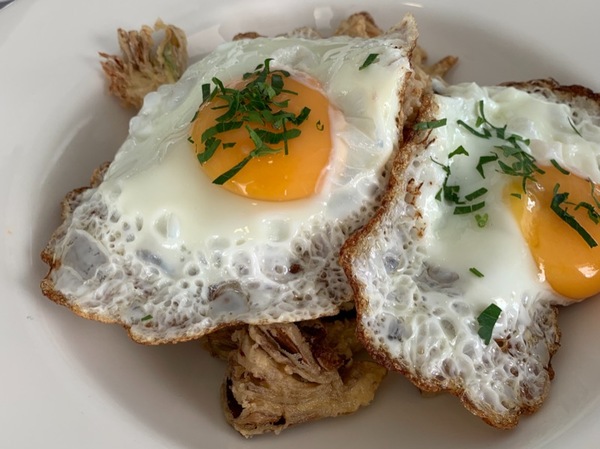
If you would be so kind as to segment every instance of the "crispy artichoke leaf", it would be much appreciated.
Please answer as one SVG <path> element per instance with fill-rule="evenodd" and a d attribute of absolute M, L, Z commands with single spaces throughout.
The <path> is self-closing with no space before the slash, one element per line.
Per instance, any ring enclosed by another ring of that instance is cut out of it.
<path fill-rule="evenodd" d="M 120 99 L 124 105 L 139 109 L 146 94 L 155 90 L 162 84 L 173 83 L 179 79 L 188 66 L 187 39 L 185 33 L 178 27 L 165 24 L 159 19 L 153 27 L 144 25 L 140 31 L 129 31 L 118 29 L 118 41 L 122 55 L 110 55 L 106 53 L 100 52 L 102 68 L 108 80 L 110 93 Z"/>
<path fill-rule="evenodd" d="M 330 322 L 315 320 L 310 322 L 277 324 L 262 326 L 250 326 L 233 332 L 233 338 L 239 349 L 230 353 L 227 377 L 222 389 L 222 402 L 227 420 L 238 432 L 247 437 L 268 432 L 278 433 L 289 426 L 305 422 L 352 413 L 371 402 L 380 383 L 386 374 L 386 370 L 372 361 L 356 359 L 356 353 L 362 350 L 356 339 L 353 319 Z"/>

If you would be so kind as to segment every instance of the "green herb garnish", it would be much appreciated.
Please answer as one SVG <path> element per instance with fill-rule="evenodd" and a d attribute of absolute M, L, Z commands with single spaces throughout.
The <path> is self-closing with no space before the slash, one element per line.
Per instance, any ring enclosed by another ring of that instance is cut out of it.
<path fill-rule="evenodd" d="M 149 314 L 141 318 L 141 320 L 142 322 L 147 321 L 152 319 L 153 317 L 153 316 Z"/>
<path fill-rule="evenodd" d="M 482 178 L 486 179 L 485 178 L 484 166 L 489 163 L 496 162 L 499 158 L 500 157 L 496 154 L 493 154 L 489 155 L 480 157 L 477 165 L 476 168 Z"/>
<path fill-rule="evenodd" d="M 507 175 L 523 178 L 522 183 L 524 191 L 526 191 L 526 181 L 534 179 L 534 173 L 542 174 L 545 172 L 535 164 L 535 159 L 522 146 L 529 146 L 530 140 L 516 134 L 507 133 L 507 126 L 500 127 L 496 126 L 489 121 L 485 115 L 484 108 L 484 101 L 480 100 L 477 107 L 478 115 L 474 128 L 460 119 L 456 122 L 474 135 L 481 138 L 489 140 L 493 138 L 498 138 L 502 143 L 498 145 L 494 145 L 494 150 L 488 155 L 480 157 L 476 169 L 484 179 L 485 177 L 484 166 L 495 161 L 501 172 Z"/>
<path fill-rule="evenodd" d="M 463 127 L 469 131 L 472 134 L 476 136 L 484 139 L 488 139 L 491 138 L 491 133 L 486 129 L 485 129 L 481 132 L 468 125 L 467 123 L 462 120 L 457 120 L 457 124 Z"/>
<path fill-rule="evenodd" d="M 484 341 L 486 345 L 490 343 L 492 337 L 493 329 L 502 311 L 498 306 L 492 303 L 485 309 L 481 313 L 477 318 L 479 326 L 478 334 Z"/>
<path fill-rule="evenodd" d="M 223 143 L 219 135 L 231 130 L 243 128 L 247 131 L 255 147 L 248 155 L 233 167 L 212 180 L 216 184 L 223 184 L 234 176 L 253 158 L 282 152 L 287 155 L 289 150 L 288 141 L 299 136 L 301 132 L 298 128 L 309 116 L 311 110 L 305 106 L 298 115 L 288 111 L 288 100 L 279 100 L 279 95 L 284 93 L 294 95 L 298 93 L 286 89 L 284 80 L 291 75 L 286 70 L 270 70 L 270 59 L 266 59 L 263 64 L 258 65 L 254 72 L 244 73 L 243 78 L 248 83 L 241 89 L 228 88 L 217 78 L 212 79 L 215 86 L 212 92 L 209 84 L 202 85 L 203 102 L 219 99 L 226 103 L 212 109 L 224 111 L 216 120 L 217 124 L 203 131 L 201 142 L 204 151 L 198 152 L 197 158 L 201 164 L 206 163 L 220 148 L 225 149 L 233 147 L 235 143 L 228 142 Z M 197 118 L 197 112 L 192 121 Z"/>
<path fill-rule="evenodd" d="M 551 159 L 550 161 L 553 166 L 561 173 L 565 175 L 569 175 L 571 173 L 559 165 L 557 161 L 555 159 Z"/>
<path fill-rule="evenodd" d="M 467 201 L 473 201 L 473 200 L 482 196 L 486 194 L 488 191 L 486 188 L 482 187 L 473 192 L 464 196 Z"/>
<path fill-rule="evenodd" d="M 485 114 L 483 99 L 477 103 L 477 117 L 474 124 L 469 124 L 461 120 L 457 120 L 457 124 L 475 136 L 490 141 L 490 153 L 480 157 L 475 168 L 482 178 L 486 177 L 485 170 L 491 167 L 504 175 L 520 178 L 523 193 L 527 193 L 528 181 L 536 182 L 536 175 L 542 175 L 546 172 L 537 165 L 535 158 L 527 150 L 530 140 L 519 135 L 508 132 L 507 125 L 500 127 L 495 125 L 488 120 Z M 598 244 L 594 239 L 568 210 L 568 206 L 574 206 L 574 210 L 585 209 L 590 220 L 595 224 L 600 224 L 600 202 L 595 195 L 595 186 L 590 180 L 592 201 L 582 201 L 577 204 L 568 201 L 569 192 L 559 192 L 559 184 L 555 187 L 550 207 L 560 218 L 579 234 L 590 247 L 594 247 Z M 451 164 L 445 165 L 435 162 L 443 168 L 446 174 L 442 187 L 434 198 L 454 204 L 454 215 L 460 215 L 469 214 L 480 210 L 485 207 L 485 197 L 487 189 L 482 187 L 469 194 L 463 196 L 460 185 L 451 184 Z M 447 156 L 449 160 L 458 155 L 470 155 L 461 145 Z M 477 214 L 475 218 L 478 226 L 483 227 L 487 224 L 488 214 Z M 555 160 L 551 158 L 550 162 L 561 174 L 570 175 L 569 171 L 564 168 Z M 514 192 L 509 195 L 519 199 L 523 198 L 521 192 Z M 571 127 L 579 134 L 570 118 Z"/>
<path fill-rule="evenodd" d="M 588 217 L 596 224 L 600 224 L 600 212 L 597 210 L 600 209 L 600 200 L 596 199 L 595 185 L 592 181 L 588 179 L 588 184 L 589 182 L 591 188 L 590 195 L 594 203 L 593 204 L 586 202 L 581 202 L 575 205 L 575 210 L 582 208 L 586 209 L 588 213 Z"/>
<path fill-rule="evenodd" d="M 596 224 L 600 223 L 600 214 L 593 205 L 587 202 L 580 202 L 575 206 L 575 210 L 582 208 L 587 210 L 588 216 L 592 222 L 593 221 L 595 225 Z"/>
<path fill-rule="evenodd" d="M 416 123 L 413 127 L 414 130 L 426 130 L 433 129 L 445 126 L 447 124 L 447 120 L 448 119 L 444 118 L 443 119 L 432 121 L 422 122 Z"/>
<path fill-rule="evenodd" d="M 559 192 L 560 185 L 556 184 L 553 191 L 553 196 L 550 207 L 552 211 L 556 213 L 561 219 L 581 236 L 590 248 L 596 247 L 598 244 L 594 239 L 579 223 L 574 216 L 569 213 L 567 208 L 560 207 L 564 204 L 569 204 L 567 201 L 569 193 L 565 192 Z"/>
<path fill-rule="evenodd" d="M 448 159 L 450 159 L 454 157 L 454 156 L 461 155 L 469 156 L 469 154 L 465 148 L 462 145 L 458 147 L 448 155 Z"/>
<path fill-rule="evenodd" d="M 448 182 L 451 174 L 451 170 L 450 165 L 445 165 L 439 162 L 432 158 L 431 160 L 438 165 L 445 171 L 446 175 L 444 180 L 442 186 L 436 195 L 436 200 L 441 201 L 443 200 L 450 203 L 458 204 L 462 204 L 465 202 L 460 199 L 459 192 L 461 187 L 457 185 L 449 185 Z"/>
<path fill-rule="evenodd" d="M 359 70 L 363 70 L 374 63 L 375 63 L 379 55 L 380 54 L 374 53 L 370 53 L 365 60 L 359 68 Z"/>
<path fill-rule="evenodd" d="M 485 207 L 485 201 L 480 201 L 476 203 L 471 203 L 475 200 L 481 197 L 487 193 L 487 189 L 482 187 L 462 197 L 461 198 L 460 185 L 449 184 L 449 180 L 452 173 L 450 164 L 446 165 L 432 159 L 432 161 L 441 167 L 445 171 L 446 175 L 441 188 L 437 193 L 435 198 L 439 201 L 443 200 L 447 202 L 455 205 L 453 212 L 454 215 L 462 215 L 469 214 L 482 209 Z M 461 145 L 448 155 L 448 160 L 460 155 L 469 156 L 468 151 Z M 486 226 L 482 219 L 482 215 L 475 218 L 479 227 Z M 487 214 L 485 214 L 485 222 L 487 222 Z"/>
<path fill-rule="evenodd" d="M 470 269 L 469 267 L 469 271 L 476 276 L 481 278 L 485 276 L 476 268 L 475 267 L 471 267 Z"/>
<path fill-rule="evenodd" d="M 482 214 L 476 214 L 475 217 L 476 222 L 478 226 L 478 227 L 482 228 L 486 226 L 487 223 L 490 216 L 486 213 Z"/>
<path fill-rule="evenodd" d="M 534 179 L 534 174 L 541 174 L 545 172 L 535 164 L 535 159 L 527 152 L 525 147 L 530 144 L 530 140 L 516 134 L 508 133 L 506 125 L 501 127 L 496 126 L 489 121 L 485 115 L 483 99 L 477 103 L 477 118 L 473 125 L 457 119 L 457 124 L 475 136 L 490 141 L 490 153 L 479 158 L 476 168 L 482 179 L 486 179 L 485 169 L 490 164 L 503 174 L 522 178 L 523 191 L 526 191 L 526 181 Z M 454 196 L 446 194 L 449 185 L 450 169 L 449 164 L 446 170 L 446 179 L 438 196 L 459 205 L 454 208 L 454 215 L 468 214 L 482 209 L 485 205 L 484 198 L 488 191 L 484 186 L 461 198 L 460 194 L 460 186 L 451 185 Z M 487 214 L 481 214 L 475 217 L 478 227 L 484 227 L 489 217 Z M 448 155 L 448 159 L 460 154 L 469 156 L 469 152 L 460 146 Z"/>
<path fill-rule="evenodd" d="M 206 83 L 201 86 L 202 92 L 202 101 L 203 103 L 207 101 L 211 96 L 211 88 L 210 84 Z"/>
<path fill-rule="evenodd" d="M 246 125 L 246 128 L 256 148 L 250 152 L 246 157 L 233 167 L 213 180 L 213 184 L 221 185 L 223 184 L 234 176 L 251 160 L 255 157 L 263 156 L 280 152 L 280 150 L 271 148 L 265 144 L 257 132 Z"/>
<path fill-rule="evenodd" d="M 458 215 L 469 214 L 482 209 L 485 207 L 485 202 L 480 202 L 475 204 L 463 206 L 456 206 L 454 209 L 453 213 L 454 215 Z"/>
<path fill-rule="evenodd" d="M 595 191 L 595 185 L 591 180 L 587 180 L 590 184 L 591 188 L 590 196 L 594 203 L 583 201 L 576 204 L 572 202 L 568 201 L 569 192 L 559 192 L 560 184 L 556 184 L 553 190 L 553 195 L 550 206 L 553 212 L 557 214 L 562 220 L 580 235 L 590 248 L 595 248 L 598 244 L 596 241 L 568 210 L 567 206 L 574 206 L 574 210 L 585 209 L 588 217 L 597 226 L 600 222 L 600 201 L 596 198 Z"/>

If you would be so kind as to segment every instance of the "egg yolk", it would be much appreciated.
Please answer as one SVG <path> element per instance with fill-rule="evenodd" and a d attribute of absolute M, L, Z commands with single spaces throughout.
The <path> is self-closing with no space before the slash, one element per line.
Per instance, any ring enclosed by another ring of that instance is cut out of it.
<path fill-rule="evenodd" d="M 523 193 L 521 183 L 516 183 L 509 186 L 506 192 L 511 208 L 542 275 L 556 292 L 574 300 L 584 299 L 600 292 L 600 246 L 590 247 L 583 237 L 550 207 L 555 194 L 569 193 L 567 199 L 559 206 L 575 219 L 596 242 L 600 242 L 600 227 L 588 215 L 588 208 L 582 207 L 576 208 L 578 204 L 586 204 L 597 209 L 596 198 L 600 198 L 600 188 L 589 181 L 572 174 L 567 174 L 553 166 L 541 167 L 546 173 L 535 175 L 535 181 L 527 183 L 527 192 Z"/>
<path fill-rule="evenodd" d="M 285 77 L 283 90 L 274 98 L 269 106 L 270 112 L 275 113 L 282 111 L 300 115 L 304 107 L 310 109 L 308 118 L 297 126 L 289 122 L 284 126 L 287 131 L 295 129 L 299 131 L 298 136 L 287 140 L 287 155 L 285 149 L 284 142 L 264 143 L 277 152 L 253 157 L 232 177 L 224 183 L 223 187 L 234 193 L 254 199 L 276 201 L 293 200 L 311 196 L 318 192 L 327 173 L 332 149 L 332 144 L 329 111 L 330 105 L 328 100 L 318 88 L 315 81 L 305 80 L 300 81 L 292 76 Z M 274 133 L 280 133 L 284 130 L 264 121 L 245 121 L 239 128 L 220 132 L 217 137 L 222 143 L 211 157 L 200 166 L 213 181 L 246 159 L 257 146 L 250 133 L 248 127 Z M 206 149 L 201 143 L 203 133 L 217 125 L 219 117 L 230 108 L 230 103 L 217 96 L 201 105 L 192 127 L 191 137 L 199 154 Z M 242 81 L 231 87 L 237 90 L 242 90 L 248 82 Z"/>

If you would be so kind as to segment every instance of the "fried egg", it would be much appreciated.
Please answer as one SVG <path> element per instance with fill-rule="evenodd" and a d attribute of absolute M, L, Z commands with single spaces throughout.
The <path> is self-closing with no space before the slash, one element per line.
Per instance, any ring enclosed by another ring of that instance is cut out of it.
<path fill-rule="evenodd" d="M 600 120 L 575 101 L 573 106 L 554 97 L 551 90 L 535 94 L 511 87 L 480 87 L 474 83 L 439 87 L 439 94 L 433 97 L 435 119 L 421 123 L 422 134 L 403 150 L 395 165 L 392 185 L 381 213 L 344 245 L 341 261 L 356 292 L 360 334 L 372 354 L 385 365 L 401 372 L 425 391 L 447 390 L 458 396 L 469 410 L 496 427 L 507 428 L 516 425 L 521 414 L 536 411 L 547 395 L 552 374 L 551 359 L 559 343 L 556 305 L 567 304 L 597 293 L 599 250 L 588 243 L 557 208 L 565 210 L 598 241 L 600 234 L 592 216 L 599 210 L 596 185 L 600 182 Z"/>
<path fill-rule="evenodd" d="M 413 19 L 409 16 L 402 24 L 376 39 L 340 37 L 312 40 L 292 37 L 260 38 L 226 43 L 189 68 L 176 84 L 163 86 L 145 98 L 143 107 L 130 124 L 130 133 L 99 185 L 78 194 L 71 212 L 46 251 L 52 268 L 43 286 L 45 292 L 84 316 L 125 325 L 137 342 L 156 343 L 193 339 L 232 323 L 264 324 L 308 319 L 337 313 L 344 304 L 352 301 L 352 292 L 337 261 L 341 245 L 351 233 L 365 223 L 376 206 L 387 177 L 386 167 L 401 138 L 403 90 L 411 78 L 410 55 L 417 36 Z M 224 100 L 208 94 L 218 88 L 241 90 L 266 65 L 282 79 L 284 92 L 273 100 L 296 112 L 309 105 L 310 113 L 298 127 L 300 136 L 275 146 L 278 153 L 254 156 L 236 175 L 221 184 L 215 181 L 260 145 L 246 124 L 218 135 L 221 146 L 208 162 L 198 160 L 206 156 L 205 133 L 215 128 Z"/>

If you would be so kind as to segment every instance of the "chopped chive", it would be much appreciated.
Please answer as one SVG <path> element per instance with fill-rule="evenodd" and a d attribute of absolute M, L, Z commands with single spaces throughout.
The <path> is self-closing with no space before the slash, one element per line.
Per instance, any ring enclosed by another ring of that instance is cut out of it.
<path fill-rule="evenodd" d="M 285 122 L 283 122 L 282 125 L 283 130 L 281 134 L 280 135 L 283 140 L 284 146 L 284 154 L 287 155 L 289 154 L 288 139 L 288 132 L 285 126 Z M 292 136 L 292 132 L 295 131 L 297 132 L 297 135 L 293 137 L 297 137 L 300 133 L 300 131 L 296 129 L 288 131 Z M 263 140 L 264 142 L 264 137 Z M 271 142 L 266 142 L 269 143 Z"/>
<path fill-rule="evenodd" d="M 426 130 L 433 129 L 445 126 L 447 124 L 447 120 L 448 119 L 444 118 L 443 119 L 431 121 L 423 122 L 416 123 L 413 127 L 414 130 Z"/>
<path fill-rule="evenodd" d="M 600 215 L 596 209 L 593 205 L 587 202 L 580 202 L 575 206 L 575 210 L 582 208 L 587 210 L 588 216 L 596 225 L 600 222 Z"/>
<path fill-rule="evenodd" d="M 490 216 L 486 213 L 482 214 L 476 214 L 475 217 L 476 222 L 478 226 L 478 227 L 482 228 L 486 226 L 487 223 Z"/>
<path fill-rule="evenodd" d="M 458 155 L 464 155 L 469 156 L 469 154 L 465 148 L 461 145 L 458 147 L 448 155 L 448 159 L 450 159 Z"/>
<path fill-rule="evenodd" d="M 221 140 L 213 138 L 210 138 L 205 144 L 205 148 L 204 152 L 197 154 L 197 158 L 200 163 L 203 164 L 209 160 L 214 154 L 218 148 L 221 143 Z"/>
<path fill-rule="evenodd" d="M 484 341 L 486 345 L 490 343 L 495 325 L 502 311 L 502 309 L 493 303 L 481 312 L 477 319 L 479 326 L 478 334 Z"/>
<path fill-rule="evenodd" d="M 558 162 L 554 159 L 551 159 L 550 161 L 553 166 L 561 173 L 565 175 L 569 175 L 570 173 L 569 171 L 560 166 Z"/>
<path fill-rule="evenodd" d="M 229 180 L 235 176 L 253 157 L 252 155 L 248 155 L 241 161 L 233 167 L 217 177 L 212 182 L 218 185 L 222 185 Z"/>
<path fill-rule="evenodd" d="M 378 53 L 370 53 L 365 60 L 359 68 L 359 70 L 363 70 L 374 63 L 375 63 L 379 55 Z"/>
<path fill-rule="evenodd" d="M 487 129 L 483 129 L 483 131 L 481 132 L 477 131 L 462 120 L 457 120 L 457 124 L 463 127 L 472 134 L 476 136 L 481 138 L 488 139 L 491 137 L 491 133 Z"/>
<path fill-rule="evenodd" d="M 590 248 L 596 247 L 598 244 L 594 239 L 579 223 L 574 216 L 568 213 L 567 209 L 561 208 L 561 204 L 565 203 L 568 199 L 569 193 L 565 192 L 561 193 L 558 192 L 560 185 L 556 184 L 554 188 L 552 201 L 550 206 L 552 211 L 556 213 L 561 219 L 581 236 Z"/>
<path fill-rule="evenodd" d="M 456 215 L 462 215 L 471 213 L 480 210 L 485 207 L 485 202 L 482 202 L 471 205 L 461 206 L 455 206 L 453 214 Z"/>
<path fill-rule="evenodd" d="M 461 200 L 459 194 L 460 186 L 456 185 L 446 185 L 445 183 L 442 187 L 442 193 L 444 200 L 454 204 L 464 204 L 464 201 Z"/>
<path fill-rule="evenodd" d="M 203 103 L 207 101 L 209 98 L 211 94 L 211 90 L 209 82 L 204 84 L 203 83 L 201 88 L 202 90 L 202 101 Z"/>
<path fill-rule="evenodd" d="M 238 121 L 231 121 L 219 123 L 205 130 L 202 134 L 201 138 L 201 142 L 206 143 L 208 139 L 212 138 L 218 134 L 237 129 L 241 128 L 244 122 Z"/>
<path fill-rule="evenodd" d="M 498 155 L 494 153 L 494 154 L 488 156 L 484 156 L 480 157 L 478 163 L 476 167 L 477 170 L 480 174 L 482 178 L 485 178 L 485 174 L 483 169 L 484 165 L 498 160 Z"/>
<path fill-rule="evenodd" d="M 282 91 L 284 84 L 283 78 L 281 74 L 273 74 L 271 80 L 272 87 L 274 92 L 274 97 L 276 91 L 278 90 Z"/>
<path fill-rule="evenodd" d="M 440 162 L 436 160 L 432 157 L 430 157 L 430 160 L 440 167 L 449 175 L 450 173 L 450 167 L 446 165 L 445 165 Z"/>
<path fill-rule="evenodd" d="M 291 122 L 295 125 L 298 126 L 304 122 L 308 117 L 310 113 L 311 109 L 307 107 L 303 107 L 303 108 L 298 116 L 294 118 L 295 117 L 290 117 L 289 120 Z"/>
<path fill-rule="evenodd" d="M 298 129 L 293 129 L 287 130 L 277 133 L 272 132 L 261 129 L 256 129 L 255 131 L 260 137 L 263 142 L 269 144 L 277 144 L 284 141 L 294 138 L 298 137 L 302 132 Z"/>
<path fill-rule="evenodd" d="M 153 317 L 153 316 L 149 314 L 141 318 L 141 320 L 142 322 L 147 321 L 152 319 Z"/>
<path fill-rule="evenodd" d="M 475 267 L 471 267 L 470 269 L 469 267 L 469 271 L 476 276 L 481 278 L 485 276 L 476 268 Z"/>
<path fill-rule="evenodd" d="M 512 193 L 509 195 L 518 199 L 521 199 L 522 197 L 523 196 L 519 193 Z"/>
<path fill-rule="evenodd" d="M 485 188 L 483 187 L 465 196 L 465 198 L 467 201 L 471 201 L 484 195 L 489 191 Z"/>

